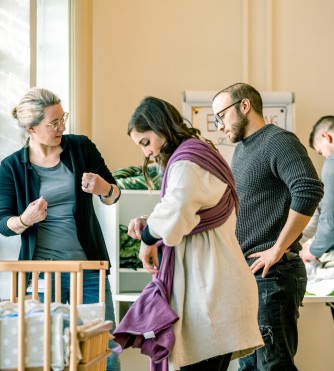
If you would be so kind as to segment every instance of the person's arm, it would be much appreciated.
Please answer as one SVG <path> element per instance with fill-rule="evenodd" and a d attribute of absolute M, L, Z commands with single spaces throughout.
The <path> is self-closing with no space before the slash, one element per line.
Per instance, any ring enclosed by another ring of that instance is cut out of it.
<path fill-rule="evenodd" d="M 40 198 L 30 203 L 23 213 L 18 216 L 12 216 L 7 220 L 7 224 L 8 228 L 17 234 L 20 234 L 24 232 L 35 224 L 45 219 L 47 215 L 47 210 L 48 204 L 42 196 Z"/>
<path fill-rule="evenodd" d="M 168 178 L 168 186 L 164 196 L 147 219 L 147 223 L 150 235 L 155 238 L 161 238 L 166 245 L 171 246 L 176 246 L 181 243 L 182 239 L 189 234 L 200 221 L 200 216 L 196 213 L 202 209 L 211 207 L 217 204 L 225 192 L 227 185 L 212 174 L 191 161 L 178 161 L 172 165 L 169 171 Z"/>
<path fill-rule="evenodd" d="M 48 205 L 45 199 L 41 197 L 31 202 L 26 207 L 26 202 L 27 196 L 24 190 L 25 178 L 24 176 L 25 172 L 21 162 L 21 157 L 16 153 L 3 160 L 0 167 L 0 233 L 6 236 L 12 236 L 16 234 L 21 234 L 35 224 L 46 218 Z"/>
<path fill-rule="evenodd" d="M 275 244 L 269 249 L 262 252 L 251 254 L 248 258 L 258 258 L 251 266 L 253 274 L 263 267 L 262 277 L 265 277 L 271 266 L 280 260 L 283 255 L 298 238 L 302 233 L 311 218 L 323 195 L 323 186 L 309 157 L 305 148 L 293 133 L 285 132 L 275 136 L 271 142 L 266 144 L 268 147 L 267 153 L 270 153 L 269 162 L 273 173 L 285 183 L 289 190 L 291 198 L 290 210 L 286 221 Z M 284 153 L 281 151 L 284 147 Z"/>
<path fill-rule="evenodd" d="M 319 218 L 318 225 L 314 240 L 311 244 L 310 249 L 311 254 L 316 257 L 320 257 L 321 255 L 334 247 L 334 154 L 325 160 L 322 171 L 322 178 L 324 185 L 324 196 L 321 203 L 321 210 Z"/>
<path fill-rule="evenodd" d="M 176 246 L 181 243 L 182 239 L 189 234 L 196 225 L 200 222 L 200 218 L 197 212 L 203 208 L 208 208 L 217 204 L 225 192 L 227 185 L 212 174 L 205 170 L 195 163 L 188 161 L 177 161 L 170 169 L 168 176 L 168 186 L 164 196 L 154 209 L 150 216 L 132 219 L 130 222 L 128 232 L 130 236 L 141 240 L 141 244 L 139 257 L 143 263 L 143 267 L 149 272 L 153 274 L 158 272 L 158 262 L 156 242 L 161 239 L 167 246 Z"/>
<path fill-rule="evenodd" d="M 117 185 L 115 180 L 112 174 L 108 168 L 101 154 L 94 143 L 90 139 L 86 137 L 85 146 L 87 162 L 87 168 L 89 171 L 83 173 L 82 180 L 82 190 L 85 192 L 94 194 L 99 196 L 102 203 L 109 205 L 116 203 L 119 199 L 121 195 L 121 191 Z"/>
<path fill-rule="evenodd" d="M 158 270 L 159 264 L 157 246 L 155 245 L 148 245 L 146 244 L 142 241 L 140 246 L 139 257 L 143 264 L 143 268 L 147 270 L 149 273 L 154 274 L 159 272 L 159 268 Z"/>
<path fill-rule="evenodd" d="M 181 243 L 182 239 L 189 234 L 200 221 L 200 216 L 196 213 L 203 208 L 208 208 L 217 204 L 225 192 L 226 184 L 221 181 L 216 177 L 193 162 L 187 161 L 177 161 L 170 169 L 168 176 L 168 186 L 164 196 L 154 209 L 147 219 L 146 234 L 145 238 L 149 238 L 153 242 L 158 239 L 162 239 L 165 244 L 169 246 L 176 246 Z M 129 226 L 137 238 L 143 227 L 145 226 L 144 219 L 137 219 L 132 220 L 137 224 Z"/>
<path fill-rule="evenodd" d="M 289 215 L 284 227 L 281 232 L 276 242 L 270 249 L 257 253 L 252 254 L 248 257 L 253 258 L 257 258 L 255 262 L 251 266 L 250 268 L 254 274 L 260 269 L 263 268 L 262 278 L 266 276 L 271 266 L 273 265 L 281 259 L 284 253 L 286 253 L 291 245 L 298 237 L 306 226 L 311 217 L 306 215 L 303 215 L 294 211 L 295 210 L 289 210 Z"/>
<path fill-rule="evenodd" d="M 121 195 L 121 191 L 117 185 L 115 184 L 110 184 L 108 183 L 110 189 L 109 192 L 103 195 L 103 194 L 100 195 L 100 199 L 102 202 L 103 203 L 107 205 L 111 205 L 117 202 Z"/>
<path fill-rule="evenodd" d="M 302 249 L 303 250 L 299 251 L 299 255 L 302 259 L 304 263 L 307 263 L 315 259 L 315 256 L 310 253 L 310 247 L 315 235 L 317 229 L 320 213 L 320 207 L 319 205 L 308 223 L 306 227 L 303 231 L 302 238 L 298 242 L 302 245 Z"/>
<path fill-rule="evenodd" d="M 310 252 L 310 246 L 312 242 L 312 239 L 310 239 L 302 245 L 302 249 L 299 253 L 299 255 L 303 261 L 304 263 L 308 263 L 316 259 L 316 257 L 312 254 Z"/>
<path fill-rule="evenodd" d="M 7 221 L 7 225 L 9 229 L 17 234 L 21 234 L 27 230 L 28 228 L 32 226 L 33 225 L 27 225 L 23 220 L 22 215 L 18 216 L 16 216 L 10 217 Z"/>
<path fill-rule="evenodd" d="M 114 204 L 120 198 L 121 192 L 117 185 L 112 183 L 108 182 L 99 175 L 94 173 L 84 173 L 82 177 L 81 186 L 82 191 L 93 194 L 98 195 L 103 204 L 109 205 Z"/>
<path fill-rule="evenodd" d="M 18 193 L 17 190 L 23 181 L 20 172 L 16 173 L 14 166 L 19 162 L 16 158 L 8 160 L 7 158 L 2 161 L 0 168 L 0 180 L 1 178 L 0 187 L 0 233 L 5 236 L 8 237 L 23 233 L 26 229 L 23 223 L 24 218 L 21 217 L 22 223 L 20 225 L 19 215 L 23 212 L 22 208 L 25 198 L 22 192 Z M 19 205 L 22 205 L 19 211 Z"/>
<path fill-rule="evenodd" d="M 305 229 L 303 230 L 302 237 L 299 242 L 303 245 L 303 244 L 308 242 L 312 239 L 313 240 L 317 230 L 320 213 L 320 207 L 317 207 L 313 215 L 307 225 Z"/>

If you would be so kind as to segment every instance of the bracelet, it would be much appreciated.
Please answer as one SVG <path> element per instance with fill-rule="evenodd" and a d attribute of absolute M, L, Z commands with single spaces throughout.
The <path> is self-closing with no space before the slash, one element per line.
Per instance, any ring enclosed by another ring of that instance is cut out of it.
<path fill-rule="evenodd" d="M 101 196 L 104 198 L 110 198 L 112 196 L 114 189 L 111 183 L 110 186 L 111 187 L 109 193 L 108 194 L 104 196 L 104 195 Z"/>
<path fill-rule="evenodd" d="M 28 228 L 32 226 L 30 225 L 25 224 L 22 220 L 21 215 L 18 217 L 18 221 L 21 227 L 24 228 Z"/>

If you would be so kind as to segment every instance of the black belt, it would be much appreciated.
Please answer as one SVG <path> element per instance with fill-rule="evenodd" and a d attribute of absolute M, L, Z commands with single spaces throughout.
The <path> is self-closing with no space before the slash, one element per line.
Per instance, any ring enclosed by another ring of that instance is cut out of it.
<path fill-rule="evenodd" d="M 294 252 L 289 252 L 291 251 L 284 253 L 282 257 L 278 262 L 278 263 L 281 262 L 285 262 L 289 261 L 293 259 L 297 256 L 300 255 Z"/>

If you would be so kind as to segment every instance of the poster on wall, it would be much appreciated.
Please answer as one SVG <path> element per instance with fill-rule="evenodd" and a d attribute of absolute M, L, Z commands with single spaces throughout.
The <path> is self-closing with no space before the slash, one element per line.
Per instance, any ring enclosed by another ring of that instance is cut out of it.
<path fill-rule="evenodd" d="M 200 129 L 203 136 L 211 140 L 223 155 L 230 165 L 236 143 L 232 144 L 225 135 L 215 127 L 214 116 L 211 105 L 212 100 L 216 92 L 208 91 L 185 91 L 183 98 L 183 116 L 191 122 L 193 126 Z M 263 112 L 266 123 L 274 124 L 290 131 L 294 131 L 294 93 L 290 92 L 260 92 L 263 102 Z"/>

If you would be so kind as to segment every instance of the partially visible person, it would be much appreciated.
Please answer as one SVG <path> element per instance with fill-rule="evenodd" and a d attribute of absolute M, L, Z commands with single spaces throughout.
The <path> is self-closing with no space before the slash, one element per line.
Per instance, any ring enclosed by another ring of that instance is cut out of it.
<path fill-rule="evenodd" d="M 315 233 L 318 225 L 318 222 L 320 214 L 320 206 L 321 202 L 320 202 L 313 215 L 307 225 L 303 231 L 302 236 L 299 242 L 302 246 L 302 248 L 305 242 L 310 243 L 314 238 Z M 301 251 L 298 253 L 301 254 Z"/>
<path fill-rule="evenodd" d="M 305 148 L 294 134 L 272 124 L 266 124 L 263 115 L 263 104 L 261 96 L 255 88 L 245 83 L 237 83 L 220 91 L 213 99 L 212 105 L 218 130 L 222 131 L 232 142 L 237 144 L 232 160 L 232 172 L 235 178 L 237 192 L 240 204 L 237 221 L 236 234 L 243 253 L 258 283 L 259 303 L 258 321 L 265 345 L 253 354 L 239 360 L 240 370 L 281 370 L 288 371 L 297 370 L 294 361 L 298 343 L 297 321 L 307 282 L 305 266 L 298 253 L 301 247 L 299 241 L 302 232 L 310 219 L 323 195 L 323 186 L 309 157 Z"/>
<path fill-rule="evenodd" d="M 200 131 L 187 123 L 175 107 L 162 99 L 147 96 L 140 103 L 133 114 L 128 126 L 128 132 L 135 144 L 141 148 L 145 156 L 143 170 L 148 185 L 150 185 L 147 169 L 149 162 L 153 160 L 160 165 L 164 172 L 161 193 L 161 199 L 147 219 L 143 217 L 131 219 L 128 232 L 131 237 L 141 240 L 140 257 L 146 270 L 155 275 L 164 282 L 163 277 L 166 273 L 163 267 L 168 266 L 166 270 L 175 272 L 170 294 L 168 290 L 166 296 L 170 296 L 170 306 L 179 319 L 173 326 L 175 342 L 169 340 L 174 337 L 169 333 L 167 338 L 157 339 L 158 344 L 169 344 L 171 348 L 168 358 L 169 370 L 201 370 L 220 371 L 227 370 L 230 360 L 251 353 L 263 344 L 257 323 L 257 292 L 255 280 L 244 259 L 235 235 L 236 211 L 239 205 L 230 168 L 211 142 L 201 137 Z M 116 327 L 115 341 L 127 339 L 125 330 L 127 316 L 121 321 L 119 334 Z M 146 311 L 147 317 L 142 314 L 148 308 L 137 308 L 142 295 L 130 309 L 141 313 L 141 319 L 144 323 L 153 312 Z M 163 243 L 161 264 L 158 258 L 157 243 Z M 155 320 L 157 327 L 162 327 L 165 315 Z M 172 259 L 165 263 L 171 254 Z"/>
<path fill-rule="evenodd" d="M 106 246 L 98 220 L 94 211 L 92 195 L 99 195 L 102 203 L 110 206 L 120 198 L 120 191 L 112 175 L 95 145 L 85 136 L 64 134 L 69 113 L 64 112 L 60 99 L 49 90 L 35 87 L 27 92 L 11 113 L 28 138 L 23 148 L 7 157 L 0 164 L 0 233 L 5 236 L 21 235 L 21 244 L 19 260 L 105 260 L 110 262 Z M 83 286 L 83 303 L 98 303 L 99 271 L 85 271 Z M 106 319 L 111 320 L 115 323 L 113 303 L 108 278 L 106 278 Z M 62 273 L 62 303 L 69 302 L 70 279 L 68 274 Z M 114 371 L 120 370 L 120 363 L 117 353 L 109 357 L 107 370 Z M 111 347 L 115 346 L 114 342 L 110 342 Z"/>
<path fill-rule="evenodd" d="M 325 158 L 321 173 L 321 177 L 324 185 L 324 195 L 319 208 L 312 219 L 313 223 L 308 225 L 303 234 L 308 240 L 303 243 L 303 248 L 300 255 L 304 262 L 308 263 L 318 258 L 323 264 L 323 266 L 334 266 L 334 116 L 323 116 L 314 125 L 309 138 L 309 144 L 317 153 Z"/>

